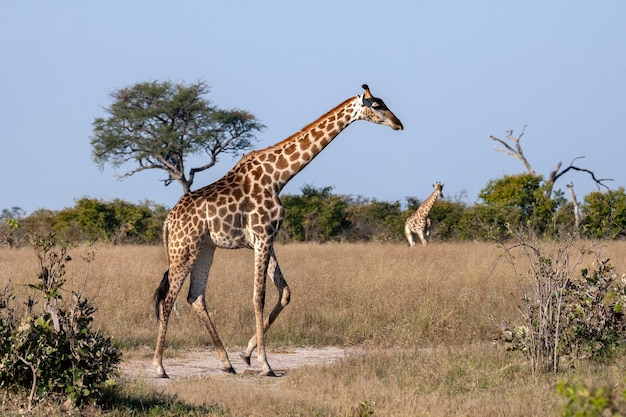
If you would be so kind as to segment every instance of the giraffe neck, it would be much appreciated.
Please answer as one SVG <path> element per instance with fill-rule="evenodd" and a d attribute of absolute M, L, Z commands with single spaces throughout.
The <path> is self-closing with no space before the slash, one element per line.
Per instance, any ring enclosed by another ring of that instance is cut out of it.
<path fill-rule="evenodd" d="M 253 152 L 254 157 L 258 163 L 257 167 L 262 167 L 265 174 L 270 176 L 274 189 L 278 192 L 298 173 L 306 166 L 342 131 L 359 117 L 356 108 L 361 96 L 357 96 L 345 101 L 305 127 L 300 131 L 280 142 L 261 151 Z"/>
<path fill-rule="evenodd" d="M 428 213 L 431 209 L 435 202 L 438 196 L 439 192 L 436 190 L 421 204 L 418 210 L 419 211 Z"/>

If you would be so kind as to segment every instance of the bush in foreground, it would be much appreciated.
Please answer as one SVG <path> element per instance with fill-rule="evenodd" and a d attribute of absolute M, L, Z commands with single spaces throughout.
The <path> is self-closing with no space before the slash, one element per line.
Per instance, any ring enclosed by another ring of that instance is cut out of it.
<path fill-rule="evenodd" d="M 546 242 L 539 241 L 534 233 L 516 232 L 516 243 L 506 248 L 505 253 L 515 270 L 524 294 L 520 304 L 516 306 L 523 318 L 524 324 L 506 329 L 505 336 L 511 348 L 523 351 L 531 362 L 533 372 L 540 370 L 558 372 L 561 359 L 571 360 L 604 357 L 626 340 L 626 318 L 623 313 L 626 302 L 626 281 L 623 276 L 615 273 L 608 259 L 604 259 L 599 249 L 593 245 L 587 246 L 573 235 L 562 237 Z M 593 268 L 582 268 L 583 263 L 592 260 Z M 579 267 L 582 273 L 577 275 Z"/>
<path fill-rule="evenodd" d="M 0 298 L 0 388 L 15 391 L 31 390 L 28 401 L 29 407 L 39 400 L 56 395 L 64 396 L 75 404 L 98 401 L 114 384 L 112 377 L 116 374 L 116 368 L 121 359 L 121 353 L 113 347 L 110 339 L 92 330 L 93 316 L 96 308 L 78 292 L 72 292 L 67 303 L 62 296 L 66 263 L 72 260 L 68 253 L 69 243 L 57 241 L 54 235 L 31 239 L 40 264 L 40 271 L 36 284 L 29 285 L 37 296 L 30 296 L 24 306 L 13 305 L 14 298 L 11 294 L 9 282 Z M 85 259 L 89 262 L 94 255 L 90 254 Z M 36 308 L 40 302 L 42 308 Z"/>

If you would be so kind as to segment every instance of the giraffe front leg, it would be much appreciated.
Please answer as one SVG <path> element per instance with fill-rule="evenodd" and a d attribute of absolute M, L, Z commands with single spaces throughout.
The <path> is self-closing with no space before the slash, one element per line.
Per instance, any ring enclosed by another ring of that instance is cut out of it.
<path fill-rule="evenodd" d="M 250 358 L 254 349 L 258 347 L 259 362 L 263 370 L 262 375 L 271 376 L 276 376 L 269 366 L 265 353 L 265 348 L 261 349 L 261 343 L 265 340 L 264 335 L 278 316 L 282 310 L 289 302 L 291 298 L 291 292 L 277 262 L 273 247 L 270 252 L 267 270 L 265 276 L 269 275 L 271 276 L 278 291 L 278 300 L 268 318 L 263 321 L 263 325 L 261 333 L 262 337 L 260 340 L 258 336 L 259 332 L 257 326 L 257 333 L 252 336 L 245 351 L 240 354 L 241 358 L 250 366 Z M 265 365 L 269 368 L 268 372 Z M 256 311 L 256 302 L 255 304 L 255 313 Z"/>
<path fill-rule="evenodd" d="M 418 236 L 421 242 L 422 246 L 426 246 L 427 245 L 427 241 L 425 235 L 424 230 L 419 230 L 418 232 Z"/>
<path fill-rule="evenodd" d="M 283 276 L 277 261 L 273 248 L 271 251 L 267 274 L 271 276 L 278 291 L 278 298 L 277 303 L 268 317 L 264 322 L 263 331 L 265 333 L 276 319 L 284 307 L 285 307 L 290 303 L 291 292 Z M 252 353 L 257 346 L 257 338 L 255 333 L 249 340 L 246 350 L 240 354 L 241 357 L 249 366 Z"/>
<path fill-rule="evenodd" d="M 255 259 L 254 307 L 255 313 L 256 335 L 258 361 L 262 368 L 261 376 L 276 376 L 268 363 L 265 346 L 265 339 L 264 335 L 265 331 L 264 324 L 264 310 L 266 286 L 266 279 L 269 261 L 270 245 L 258 250 Z"/>

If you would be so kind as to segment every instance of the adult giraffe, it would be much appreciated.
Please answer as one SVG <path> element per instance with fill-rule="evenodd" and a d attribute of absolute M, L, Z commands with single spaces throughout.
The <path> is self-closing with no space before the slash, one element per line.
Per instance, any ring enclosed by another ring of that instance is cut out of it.
<path fill-rule="evenodd" d="M 290 290 L 280 270 L 273 248 L 274 240 L 284 216 L 284 209 L 278 196 L 283 187 L 334 139 L 337 135 L 354 121 L 365 120 L 390 127 L 395 130 L 404 129 L 401 121 L 390 111 L 382 100 L 371 95 L 368 85 L 363 84 L 364 93 L 346 100 L 295 134 L 280 142 L 263 150 L 253 151 L 246 155 L 220 179 L 209 185 L 183 195 L 167 216 L 163 226 L 163 235 L 169 266 L 155 294 L 155 308 L 159 323 L 154 359 L 157 376 L 167 378 L 162 362 L 162 357 L 168 321 L 173 305 L 187 275 L 191 275 L 187 300 L 202 320 L 211 336 L 225 372 L 235 372 L 206 308 L 205 293 L 209 273 L 216 248 L 254 248 L 254 305 L 256 330 L 241 356 L 249 365 L 252 352 L 257 347 L 258 359 L 262 369 L 262 375 L 275 376 L 267 360 L 265 349 L 264 334 L 290 300 Z M 279 292 L 278 301 L 265 322 L 263 316 L 267 275 L 271 277 Z"/>
<path fill-rule="evenodd" d="M 435 189 L 427 199 L 421 203 L 416 212 L 407 219 L 405 223 L 405 235 L 411 247 L 413 247 L 416 243 L 415 235 L 419 238 L 423 246 L 427 246 L 427 239 L 430 235 L 431 221 L 429 217 L 430 210 L 431 210 L 438 197 L 443 198 L 443 184 L 436 182 L 433 186 Z"/>

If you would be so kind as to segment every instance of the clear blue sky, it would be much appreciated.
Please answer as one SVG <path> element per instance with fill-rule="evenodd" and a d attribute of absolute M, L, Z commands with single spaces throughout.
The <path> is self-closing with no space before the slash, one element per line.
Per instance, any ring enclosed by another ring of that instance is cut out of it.
<path fill-rule="evenodd" d="M 601 178 L 613 178 L 610 187 L 626 186 L 626 22 L 626 1 L 366 1 L 58 1 L 0 1 L 0 114 L 1 176 L 0 209 L 18 206 L 30 213 L 39 208 L 60 209 L 73 206 L 77 198 L 122 199 L 135 203 L 148 199 L 168 207 L 174 205 L 183 189 L 177 184 L 162 186 L 163 171 L 146 171 L 120 181 L 116 176 L 126 170 L 100 169 L 92 162 L 90 142 L 93 118 L 103 116 L 113 90 L 143 81 L 207 82 L 212 90 L 208 98 L 221 108 L 243 108 L 255 114 L 268 128 L 258 136 L 257 149 L 284 139 L 347 98 L 361 93 L 360 84 L 367 82 L 405 124 L 402 132 L 360 121 L 352 125 L 287 186 L 283 193 L 298 193 L 306 183 L 317 187 L 333 186 L 336 193 L 404 203 L 406 196 L 427 197 L 435 181 L 443 181 L 445 197 L 464 197 L 472 203 L 489 179 L 524 172 L 521 162 L 494 150 L 491 134 L 504 138 L 509 128 L 518 133 L 527 125 L 522 145 L 528 159 L 538 173 L 546 175 L 560 160 L 566 165 L 581 155 L 577 165 L 594 171 Z M 222 176 L 238 159 L 225 155 L 219 165 L 196 176 L 195 189 Z M 573 172 L 556 184 L 562 190 L 572 180 L 579 197 L 597 189 L 587 174 Z"/>

